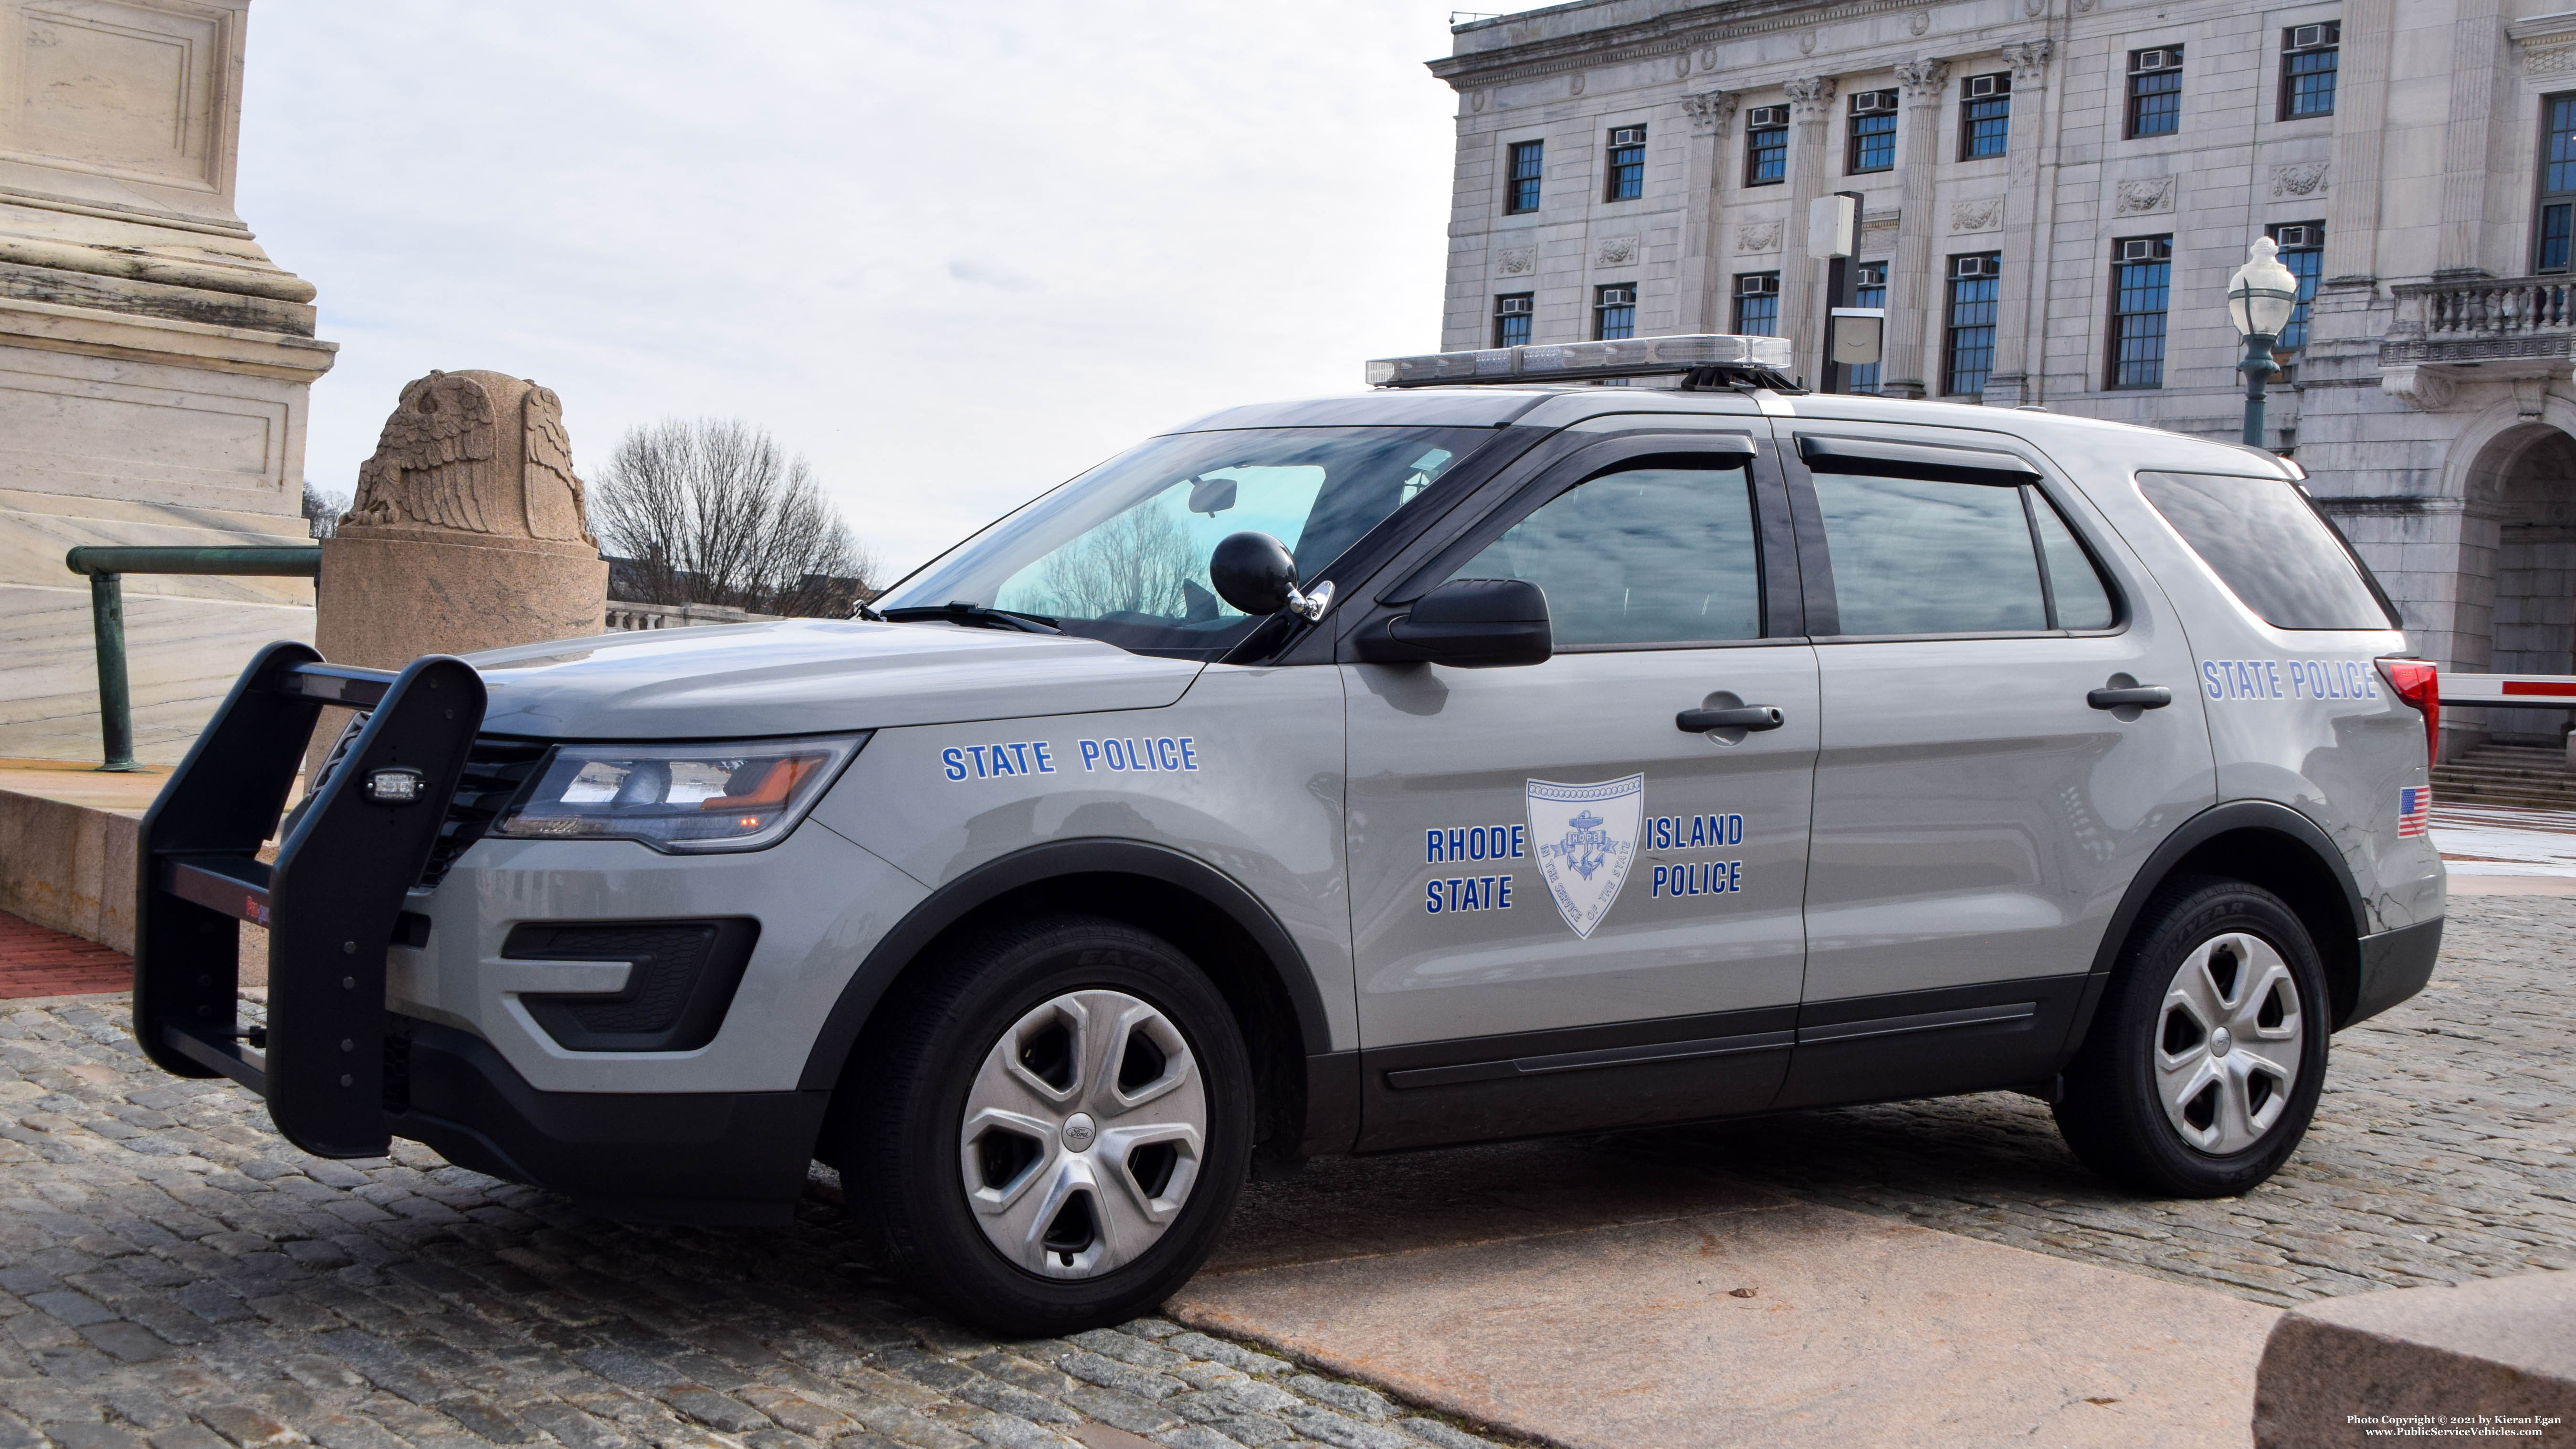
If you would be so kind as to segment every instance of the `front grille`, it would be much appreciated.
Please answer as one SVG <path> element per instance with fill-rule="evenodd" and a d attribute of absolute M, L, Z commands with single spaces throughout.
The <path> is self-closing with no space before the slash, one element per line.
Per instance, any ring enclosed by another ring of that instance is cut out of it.
<path fill-rule="evenodd" d="M 437 840 L 418 880 L 420 888 L 436 887 L 461 854 L 481 838 L 540 765 L 551 746 L 545 742 L 478 735 L 471 747 L 456 791 L 451 800 Z"/>

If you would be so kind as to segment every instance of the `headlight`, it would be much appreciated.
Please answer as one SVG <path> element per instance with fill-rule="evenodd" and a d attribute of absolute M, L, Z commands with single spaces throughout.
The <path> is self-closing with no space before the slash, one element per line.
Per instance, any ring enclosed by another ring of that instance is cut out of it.
<path fill-rule="evenodd" d="M 560 745 L 550 753 L 534 787 L 491 828 L 491 834 L 506 838 L 628 840 L 670 853 L 753 850 L 773 844 L 793 827 L 866 740 L 863 734 L 722 743 Z"/>

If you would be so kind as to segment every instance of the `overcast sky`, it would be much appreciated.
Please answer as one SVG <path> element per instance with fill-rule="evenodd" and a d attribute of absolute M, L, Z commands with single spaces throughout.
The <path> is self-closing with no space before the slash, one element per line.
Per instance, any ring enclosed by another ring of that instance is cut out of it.
<path fill-rule="evenodd" d="M 1298 0 L 1292 4 L 665 0 L 256 0 L 249 33 L 238 208 L 273 258 L 319 287 L 320 335 L 341 345 L 337 367 L 314 387 L 307 480 L 346 494 L 402 384 L 432 369 L 487 368 L 532 378 L 558 391 L 585 476 L 629 426 L 669 416 L 742 416 L 810 458 L 865 544 L 899 573 L 1008 507 L 1154 431 L 1229 403 L 1356 389 L 1364 358 L 1437 349 L 1455 96 L 1421 67 L 1448 49 L 1447 8 L 1435 0 Z"/>

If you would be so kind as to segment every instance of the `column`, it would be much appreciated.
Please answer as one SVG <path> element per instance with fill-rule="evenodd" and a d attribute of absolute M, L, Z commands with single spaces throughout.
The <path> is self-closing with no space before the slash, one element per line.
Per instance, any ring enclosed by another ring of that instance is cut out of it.
<path fill-rule="evenodd" d="M 2502 33 L 2497 0 L 2462 0 L 2454 27 L 2450 118 L 2446 127 L 2437 275 L 2486 274 L 2480 243 L 2485 215 L 2497 46 Z"/>
<path fill-rule="evenodd" d="M 2377 273 L 2376 245 L 2380 226 L 2382 162 L 2395 0 L 2346 0 L 2339 58 L 2340 67 L 2323 271 L 2325 284 L 2374 281 Z"/>
<path fill-rule="evenodd" d="M 1812 200 L 1829 193 L 1831 155 L 1827 142 L 1831 109 L 1839 83 L 1833 76 L 1791 79 L 1785 87 L 1791 105 L 1793 126 L 1789 210 L 1784 232 L 1779 333 L 1795 343 L 1793 375 L 1811 371 L 1822 343 L 1818 295 L 1822 268 L 1807 252 L 1806 226 Z"/>
<path fill-rule="evenodd" d="M 1901 193 L 1898 237 L 1889 272 L 1888 313 L 1880 395 L 1915 398 L 1925 397 L 1927 307 L 1940 296 L 1940 281 L 1932 275 L 1933 204 L 1940 106 L 1945 96 L 1949 62 L 1940 60 L 1903 61 L 1893 69 L 1905 96 L 1897 160 Z"/>
<path fill-rule="evenodd" d="M 1677 281 L 1677 331 L 1685 335 L 1725 331 L 1721 281 L 1715 268 L 1721 219 L 1718 198 L 1725 174 L 1725 149 L 1740 99 L 1732 92 L 1715 90 L 1683 98 L 1682 107 L 1690 127 L 1686 180 L 1686 202 L 1682 252 Z"/>
<path fill-rule="evenodd" d="M 1995 362 L 1983 400 L 1987 405 L 2009 407 L 2038 400 L 2040 365 L 2032 354 L 2040 344 L 2034 336 L 2035 301 L 2046 294 L 2048 261 L 2042 203 L 2054 182 L 2043 183 L 2041 157 L 2049 131 L 2047 69 L 2053 42 L 2042 38 L 2005 44 L 1999 48 L 2013 76 L 2008 145 L 2009 180 L 2005 204 Z"/>

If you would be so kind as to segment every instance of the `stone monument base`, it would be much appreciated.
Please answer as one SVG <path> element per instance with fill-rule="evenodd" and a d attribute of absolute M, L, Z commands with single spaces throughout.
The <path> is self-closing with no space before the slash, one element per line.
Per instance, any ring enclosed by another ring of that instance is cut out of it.
<path fill-rule="evenodd" d="M 461 654 L 555 638 L 589 637 L 603 632 L 607 565 L 592 547 L 495 538 L 489 544 L 381 535 L 324 539 L 318 593 L 316 646 L 332 663 L 397 670 L 422 653 L 421 640 L 437 640 L 437 653 Z"/>

